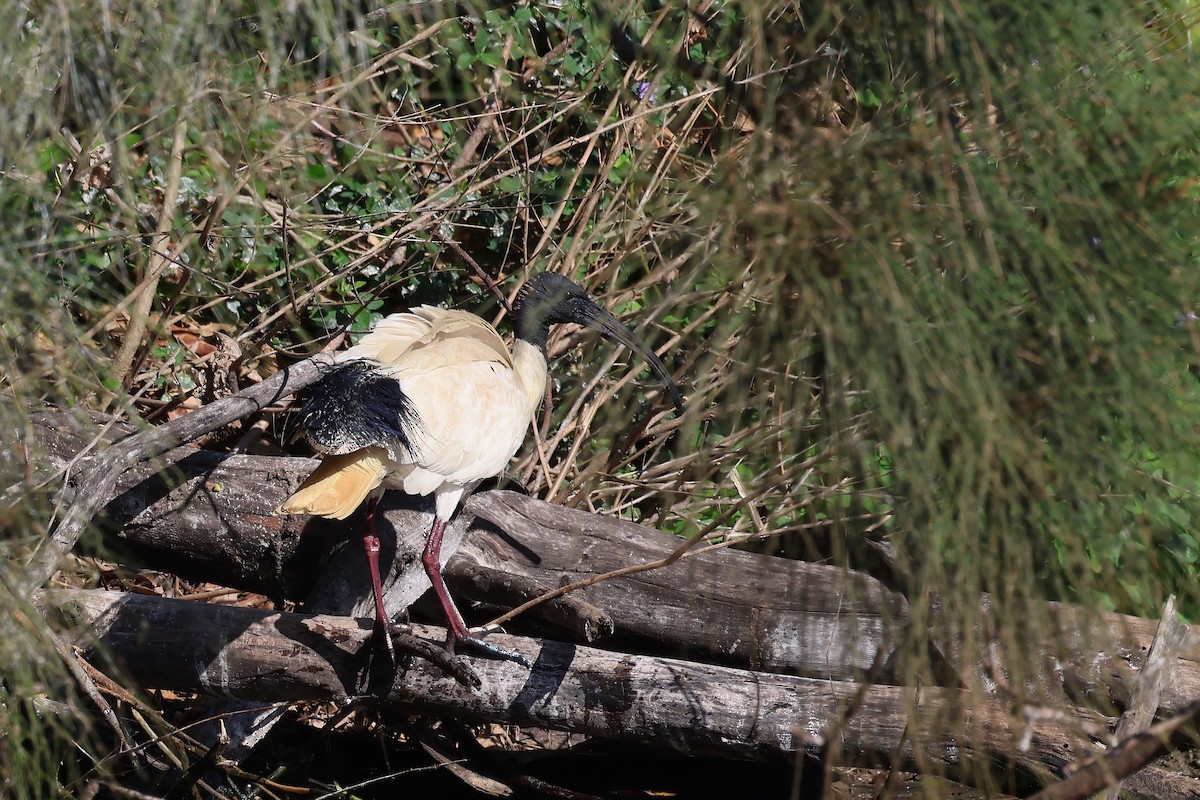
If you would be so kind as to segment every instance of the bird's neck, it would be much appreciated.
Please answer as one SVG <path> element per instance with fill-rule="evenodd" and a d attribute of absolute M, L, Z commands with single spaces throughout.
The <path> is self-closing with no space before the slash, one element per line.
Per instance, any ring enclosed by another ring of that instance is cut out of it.
<path fill-rule="evenodd" d="M 544 358 L 548 337 L 550 320 L 556 304 L 561 298 L 556 294 L 549 294 L 541 289 L 541 281 L 535 279 L 524 284 L 515 299 L 513 323 L 517 340 L 525 342 L 540 350 Z"/>
<path fill-rule="evenodd" d="M 544 399 L 547 375 L 547 365 L 544 348 L 518 337 L 513 343 L 513 364 L 517 380 L 528 403 L 528 412 L 531 419 Z"/>

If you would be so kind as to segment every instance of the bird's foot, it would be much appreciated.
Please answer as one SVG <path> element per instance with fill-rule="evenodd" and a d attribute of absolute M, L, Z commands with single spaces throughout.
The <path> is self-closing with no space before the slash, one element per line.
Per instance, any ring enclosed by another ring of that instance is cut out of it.
<path fill-rule="evenodd" d="M 398 626 L 387 623 L 376 617 L 372 631 L 371 642 L 376 645 L 381 645 L 386 654 L 388 662 L 394 670 L 399 666 L 394 643 L 393 634 L 401 632 Z"/>
<path fill-rule="evenodd" d="M 474 650 L 477 654 L 494 659 L 514 662 L 528 669 L 532 668 L 532 663 L 524 656 L 518 653 L 501 648 L 485 641 L 482 637 L 482 632 L 478 629 L 469 629 L 464 636 L 456 634 L 452 631 L 447 641 L 447 649 L 451 651 L 455 648 L 461 646 Z"/>
<path fill-rule="evenodd" d="M 481 680 L 466 660 L 438 644 L 416 636 L 405 625 L 390 624 L 384 625 L 376 625 L 369 645 L 375 653 L 383 649 L 394 673 L 399 664 L 396 654 L 397 650 L 405 654 L 420 657 L 447 673 L 460 683 L 471 688 L 480 688 Z"/>

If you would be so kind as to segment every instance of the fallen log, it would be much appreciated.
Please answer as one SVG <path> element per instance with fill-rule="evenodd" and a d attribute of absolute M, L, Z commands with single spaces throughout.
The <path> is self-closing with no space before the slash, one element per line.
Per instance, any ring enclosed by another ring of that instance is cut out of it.
<path fill-rule="evenodd" d="M 652 741 L 684 753 L 746 758 L 790 758 L 836 730 L 844 752 L 865 763 L 913 762 L 917 757 L 954 765 L 976 758 L 1007 761 L 1047 778 L 1082 755 L 1089 745 L 1079 731 L 1059 721 L 1034 721 L 1026 751 L 1017 746 L 1026 731 L 999 705 L 973 703 L 966 693 L 954 690 L 875 686 L 748 671 L 658 657 L 628 655 L 560 642 L 496 634 L 497 645 L 525 654 L 535 665 L 532 670 L 507 662 L 470 658 L 484 685 L 478 691 L 465 687 L 417 659 L 388 686 L 380 687 L 380 702 L 395 710 L 574 731 L 624 741 Z M 73 615 L 142 687 L 221 694 L 254 701 L 342 700 L 355 696 L 357 675 L 363 664 L 356 653 L 371 632 L 369 620 L 283 613 L 99 590 L 73 590 L 44 595 L 44 600 Z M 440 642 L 445 630 L 416 624 L 414 633 Z M 909 725 L 922 732 L 919 738 L 906 735 Z M 913 752 L 913 741 L 920 739 L 920 754 Z"/>
<path fill-rule="evenodd" d="M 675 648 L 695 657 L 836 679 L 848 686 L 890 647 L 889 632 L 908 621 L 903 601 L 868 578 L 844 570 L 727 551 L 704 553 L 631 580 L 603 582 L 580 593 L 587 602 L 610 611 L 627 642 L 659 642 L 656 649 Z M 311 468 L 310 460 L 234 456 L 181 448 L 167 455 L 171 467 L 165 475 L 146 466 L 125 474 L 122 493 L 108 506 L 107 517 L 125 539 L 167 570 L 247 588 L 275 588 L 278 596 L 302 592 L 315 564 L 329 558 L 329 545 L 346 535 L 337 525 L 271 515 L 270 510 Z M 546 586 L 632 562 L 655 560 L 677 548 L 680 541 L 641 527 L 544 504 L 511 492 L 477 494 L 457 521 L 460 536 L 471 530 L 450 569 L 461 587 L 476 585 L 480 566 L 504 574 L 521 574 Z M 1110 615 L 1106 618 L 1117 648 L 1100 653 L 1088 637 L 1087 615 L 1077 608 L 1049 605 L 1067 644 L 1056 639 L 1050 652 L 1074 654 L 1052 677 L 1089 693 L 1120 701 L 1153 632 L 1153 622 Z M 326 593 L 339 610 L 366 603 L 365 574 L 356 548 L 346 550 L 346 570 L 324 570 L 343 581 Z M 429 521 L 418 508 L 396 508 L 386 515 L 399 532 L 395 563 L 414 562 Z M 1163 712 L 1196 696 L 1197 673 L 1192 647 L 1176 668 L 1176 679 L 1164 694 Z M 1145 786 L 1187 780 L 1163 771 L 1138 773 L 1126 787 L 1137 796 L 1177 796 L 1191 785 L 1175 786 L 1165 795 Z M 410 580 L 404 590 L 406 606 L 425 586 Z M 1077 708 L 1065 708 L 1066 719 L 1101 719 Z M 472 715 L 470 703 L 452 713 Z M 865 708 L 858 713 L 871 716 L 879 709 Z M 412 575 L 401 567 L 394 576 Z"/>
<path fill-rule="evenodd" d="M 578 592 L 578 598 L 612 616 L 620 646 L 756 669 L 853 680 L 868 672 L 881 652 L 886 660 L 908 618 L 904 601 L 870 578 L 838 568 L 725 550 L 700 554 L 633 579 L 606 581 Z M 310 460 L 235 456 L 207 464 L 198 455 L 188 466 L 204 468 L 177 489 L 156 498 L 154 490 L 133 487 L 109 508 L 122 523 L 119 535 L 153 565 L 189 576 L 279 596 L 306 597 L 316 566 L 329 560 L 329 548 L 356 528 L 357 516 L 340 527 L 323 520 L 271 516 L 270 510 L 311 467 Z M 470 497 L 450 533 L 462 541 L 446 572 L 454 592 L 509 608 L 513 599 L 479 592 L 474 579 L 483 566 L 549 587 L 630 564 L 659 560 L 680 545 L 676 538 L 639 526 L 547 504 L 508 491 L 489 491 Z M 1055 661 L 1040 677 L 1043 691 L 1085 699 L 1108 710 L 1125 708 L 1154 634 L 1156 621 L 1047 603 L 1030 616 L 1046 620 L 1036 645 Z M 341 598 L 336 613 L 362 614 L 369 599 L 362 555 L 352 546 L 345 548 L 326 594 Z M 1199 630 L 1193 625 L 1170 684 L 1162 692 L 1160 714 L 1174 714 L 1200 695 L 1200 665 L 1195 644 Z M 429 517 L 401 495 L 387 497 L 382 527 L 422 536 Z M 408 602 L 428 586 L 418 568 L 404 596 Z M 413 564 L 421 542 L 411 538 L 406 558 Z M 885 672 L 877 680 L 896 679 Z"/>
<path fill-rule="evenodd" d="M 890 656 L 896 635 L 908 621 L 905 601 L 869 577 L 832 567 L 726 550 L 696 555 L 666 568 L 599 584 L 578 592 L 579 598 L 612 616 L 620 645 L 749 668 L 839 679 L 857 679 L 872 667 L 878 654 Z M 357 515 L 344 523 L 272 514 L 271 510 L 314 467 L 311 459 L 241 456 L 181 447 L 168 454 L 164 473 L 146 464 L 123 475 L 117 497 L 104 509 L 108 525 L 150 565 L 188 577 L 259 592 L 277 599 L 310 597 L 319 567 L 330 564 L 332 548 L 360 529 Z M 631 564 L 658 560 L 678 547 L 679 539 L 636 525 L 547 504 L 510 492 L 491 491 L 472 496 L 448 532 L 447 553 L 459 548 L 446 573 L 454 591 L 509 608 L 511 598 L 482 596 L 476 592 L 476 571 L 483 566 L 548 587 Z M 1040 692 L 1086 699 L 1110 713 L 1126 707 L 1156 629 L 1156 621 L 1048 602 L 1028 615 L 1047 622 L 1029 646 L 1047 654 L 1048 667 L 1040 677 Z M 356 546 L 339 555 L 338 569 L 327 569 L 324 612 L 362 616 L 369 603 L 365 567 Z M 1200 695 L 1199 627 L 1190 625 L 1188 641 L 1161 696 L 1160 716 L 1177 713 Z M 384 519 L 410 543 L 393 561 L 415 563 L 429 519 L 418 502 L 390 492 L 386 497 Z M 51 467 L 65 462 L 93 431 L 84 423 L 65 424 L 61 414 L 37 416 Z M 392 571 L 388 607 L 401 609 L 429 586 L 420 568 Z M 401 573 L 410 580 L 398 594 L 394 582 Z M 969 661 L 962 653 L 951 653 L 957 664 Z M 386 540 L 389 525 L 379 526 Z"/>
<path fill-rule="evenodd" d="M 1076 717 L 1014 721 L 1007 707 L 960 690 L 883 686 L 748 671 L 667 658 L 621 654 L 573 644 L 497 634 L 496 644 L 529 657 L 532 670 L 504 661 L 469 659 L 484 685 L 476 691 L 417 659 L 375 690 L 380 704 L 390 710 L 571 731 L 627 742 L 650 743 L 688 754 L 757 759 L 793 759 L 835 736 L 847 762 L 873 766 L 940 765 L 960 773 L 993 769 L 999 761 L 1038 781 L 1052 780 L 1094 750 L 1082 728 L 1105 721 L 1079 709 Z M 255 701 L 345 700 L 355 695 L 361 660 L 358 651 L 372 631 L 369 619 L 281 613 L 100 590 L 42 592 L 38 602 L 74 616 L 82 632 L 78 641 L 85 649 L 100 646 L 143 688 L 201 692 Z M 1125 786 L 1133 797 L 1200 797 L 1200 782 L 1152 766 L 1130 777 Z M 414 634 L 440 642 L 445 629 L 415 624 Z M 93 648 L 84 657 L 101 658 Z"/>
<path fill-rule="evenodd" d="M 129 468 L 158 458 L 180 445 L 260 410 L 267 405 L 304 388 L 317 380 L 333 359 L 329 354 L 320 354 L 281 370 L 274 375 L 235 394 L 219 399 L 192 413 L 125 438 L 119 443 L 84 461 L 79 467 L 80 478 L 59 522 L 34 553 L 21 576 L 17 591 L 26 596 L 48 580 L 63 557 L 72 550 L 82 534 L 114 491 L 121 475 Z"/>
<path fill-rule="evenodd" d="M 832 567 L 726 550 L 694 555 L 665 569 L 642 573 L 634 579 L 602 582 L 575 596 L 615 617 L 619 641 L 643 648 L 649 643 L 663 652 L 767 671 L 785 670 L 814 677 L 856 679 L 872 668 L 882 648 L 888 656 L 893 634 L 908 619 L 904 600 L 867 576 Z M 234 455 L 187 447 L 168 453 L 157 466 L 145 464 L 124 474 L 115 498 L 105 507 L 102 521 L 116 539 L 131 548 L 145 564 L 190 578 L 320 605 L 321 612 L 360 616 L 370 609 L 365 563 L 355 541 L 336 549 L 362 529 L 361 511 L 344 522 L 272 514 L 272 510 L 316 465 L 311 459 Z M 490 491 L 471 496 L 447 533 L 442 552 L 449 557 L 447 577 L 454 592 L 507 609 L 515 599 L 494 581 L 490 591 L 480 592 L 481 574 L 488 570 L 548 588 L 615 568 L 658 560 L 678 547 L 681 540 L 646 527 L 548 504 L 509 491 Z M 429 525 L 429 509 L 419 500 L 390 492 L 381 505 L 382 563 L 400 564 L 384 579 L 388 609 L 405 609 L 430 586 L 417 560 Z M 64 462 L 87 435 L 86 425 L 69 427 L 58 414 L 40 416 L 52 465 Z M 550 608 L 549 617 L 580 619 L 560 606 Z"/>

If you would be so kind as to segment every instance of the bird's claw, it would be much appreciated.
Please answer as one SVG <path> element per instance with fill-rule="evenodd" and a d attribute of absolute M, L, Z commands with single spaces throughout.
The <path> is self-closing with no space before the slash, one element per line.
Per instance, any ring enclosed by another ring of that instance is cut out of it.
<path fill-rule="evenodd" d="M 376 618 L 372 634 L 372 639 L 377 642 L 382 642 L 390 663 L 394 670 L 399 665 L 392 636 L 407 632 L 392 624 L 387 624 Z"/>
<path fill-rule="evenodd" d="M 446 646 L 442 647 L 416 636 L 404 625 L 377 622 L 373 631 L 373 639 L 381 639 L 393 670 L 399 667 L 396 649 L 423 658 L 451 675 L 462 684 L 476 688 L 481 685 L 480 678 L 461 657 L 455 654 L 456 647 L 464 647 L 482 657 L 514 662 L 528 669 L 532 669 L 532 663 L 521 654 L 501 648 L 485 641 L 482 637 L 487 631 L 480 629 L 471 629 L 461 636 L 450 631 Z"/>
<path fill-rule="evenodd" d="M 472 629 L 464 636 L 458 636 L 452 633 L 448 642 L 449 648 L 464 646 L 475 651 L 480 655 L 493 659 L 514 662 L 528 669 L 532 669 L 532 663 L 521 654 L 501 648 L 487 642 Z"/>
<path fill-rule="evenodd" d="M 381 634 L 386 643 L 386 648 L 392 656 L 393 667 L 398 666 L 394 656 L 396 647 L 405 652 L 419 657 L 433 664 L 452 676 L 460 683 L 471 688 L 479 688 L 482 681 L 465 660 L 440 645 L 417 636 L 403 625 L 387 624 Z"/>

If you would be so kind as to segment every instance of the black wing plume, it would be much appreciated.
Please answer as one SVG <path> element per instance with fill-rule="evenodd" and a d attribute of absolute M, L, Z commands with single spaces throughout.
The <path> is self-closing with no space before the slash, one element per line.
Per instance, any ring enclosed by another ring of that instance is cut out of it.
<path fill-rule="evenodd" d="M 305 428 L 308 438 L 316 449 L 332 455 L 342 455 L 371 446 L 398 447 L 410 455 L 413 451 L 412 436 L 420 427 L 420 419 L 397 379 L 380 372 L 378 365 L 368 360 L 355 360 L 338 365 L 310 388 L 308 398 L 300 412 L 300 424 Z"/>

